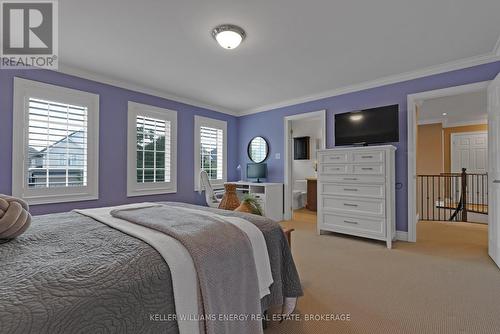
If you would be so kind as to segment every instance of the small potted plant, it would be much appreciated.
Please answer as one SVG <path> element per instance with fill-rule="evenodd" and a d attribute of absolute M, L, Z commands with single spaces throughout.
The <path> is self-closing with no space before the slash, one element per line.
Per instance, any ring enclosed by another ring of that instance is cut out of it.
<path fill-rule="evenodd" d="M 236 208 L 235 211 L 244 212 L 250 213 L 262 216 L 263 215 L 262 208 L 258 201 L 256 197 L 251 194 L 246 194 L 243 198 L 239 207 Z"/>

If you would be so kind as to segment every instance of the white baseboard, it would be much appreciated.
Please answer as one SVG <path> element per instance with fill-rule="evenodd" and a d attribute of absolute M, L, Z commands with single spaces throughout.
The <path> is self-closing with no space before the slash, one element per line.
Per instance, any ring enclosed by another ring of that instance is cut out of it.
<path fill-rule="evenodd" d="M 408 241 L 408 232 L 404 231 L 396 231 L 396 240 L 404 241 Z"/>
<path fill-rule="evenodd" d="M 485 224 L 488 224 L 488 215 L 486 214 L 481 214 L 470 212 L 468 214 L 467 220 L 470 222 Z"/>

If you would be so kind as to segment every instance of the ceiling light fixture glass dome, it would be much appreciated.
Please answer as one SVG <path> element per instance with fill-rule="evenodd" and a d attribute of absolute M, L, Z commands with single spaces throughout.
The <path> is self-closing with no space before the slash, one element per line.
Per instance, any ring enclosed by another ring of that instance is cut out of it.
<path fill-rule="evenodd" d="M 219 45 L 225 49 L 233 49 L 237 48 L 246 36 L 245 31 L 241 28 L 237 26 L 229 24 L 226 24 L 215 27 L 212 31 L 213 38 L 217 41 Z"/>

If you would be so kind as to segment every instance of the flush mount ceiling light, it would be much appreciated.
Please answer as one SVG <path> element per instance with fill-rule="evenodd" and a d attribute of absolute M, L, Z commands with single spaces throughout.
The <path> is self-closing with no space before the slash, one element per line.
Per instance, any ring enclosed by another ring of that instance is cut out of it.
<path fill-rule="evenodd" d="M 444 112 L 443 111 L 442 116 L 447 116 L 447 114 L 448 113 Z"/>
<path fill-rule="evenodd" d="M 234 49 L 238 47 L 242 41 L 246 36 L 245 31 L 241 28 L 237 26 L 229 24 L 225 24 L 216 27 L 212 30 L 212 34 L 213 38 L 217 41 L 219 45 L 225 49 Z"/>

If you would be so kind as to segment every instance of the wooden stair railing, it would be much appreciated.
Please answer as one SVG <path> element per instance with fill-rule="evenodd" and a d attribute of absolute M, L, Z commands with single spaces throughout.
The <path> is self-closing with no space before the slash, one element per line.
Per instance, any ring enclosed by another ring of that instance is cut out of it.
<path fill-rule="evenodd" d="M 487 174 L 469 174 L 464 167 L 461 173 L 443 173 L 439 175 L 417 175 L 417 206 L 420 220 L 455 221 L 468 221 L 470 211 L 471 212 L 483 214 L 488 214 L 488 197 L 487 188 L 488 184 Z"/>

